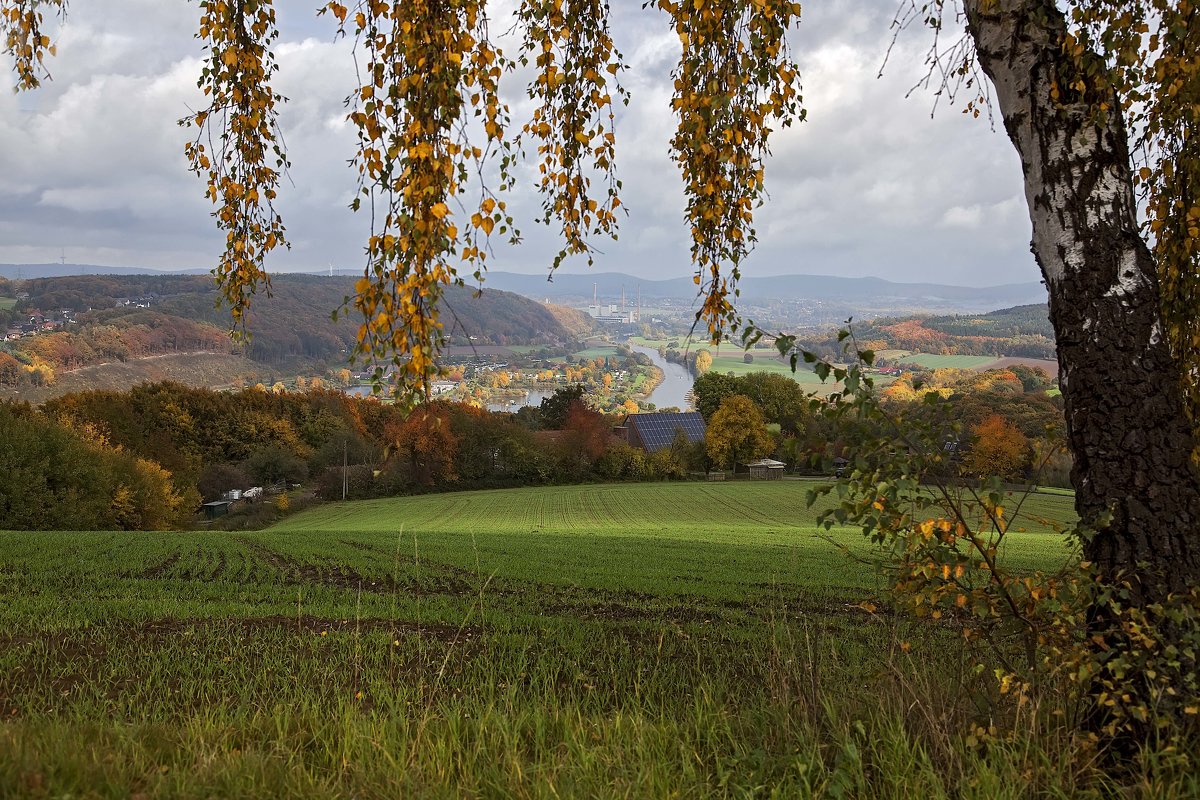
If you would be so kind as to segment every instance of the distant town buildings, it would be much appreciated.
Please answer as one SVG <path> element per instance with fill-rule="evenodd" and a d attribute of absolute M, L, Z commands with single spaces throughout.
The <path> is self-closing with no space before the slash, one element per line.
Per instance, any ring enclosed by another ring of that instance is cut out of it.
<path fill-rule="evenodd" d="M 623 288 L 620 304 L 612 303 L 603 306 L 598 299 L 598 284 L 593 284 L 593 303 L 586 308 L 586 312 L 599 323 L 610 325 L 630 325 L 641 324 L 641 305 L 640 288 L 636 307 L 627 308 L 625 293 Z"/>

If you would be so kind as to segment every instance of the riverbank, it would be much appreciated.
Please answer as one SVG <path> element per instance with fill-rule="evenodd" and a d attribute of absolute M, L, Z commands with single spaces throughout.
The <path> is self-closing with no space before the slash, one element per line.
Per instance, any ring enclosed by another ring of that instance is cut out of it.
<path fill-rule="evenodd" d="M 630 343 L 630 347 L 634 352 L 646 355 L 660 374 L 659 381 L 652 392 L 647 395 L 646 402 L 654 404 L 656 408 L 676 407 L 685 411 L 690 407 L 689 396 L 694 383 L 693 376 L 681 365 L 666 361 L 656 349 L 641 345 Z"/>

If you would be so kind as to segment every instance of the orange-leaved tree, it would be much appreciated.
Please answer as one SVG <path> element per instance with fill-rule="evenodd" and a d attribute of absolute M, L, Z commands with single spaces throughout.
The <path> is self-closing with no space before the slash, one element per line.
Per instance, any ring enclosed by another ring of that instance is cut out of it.
<path fill-rule="evenodd" d="M 962 462 L 968 472 L 983 477 L 994 475 L 1006 479 L 1018 478 L 1029 452 L 1029 442 L 1023 433 L 998 414 L 992 414 L 971 428 L 976 439 Z"/>
<path fill-rule="evenodd" d="M 457 476 L 455 463 L 459 442 L 452 429 L 450 409 L 442 402 L 428 404 L 402 418 L 393 419 L 384 426 L 384 437 L 389 455 L 393 458 L 396 466 L 407 472 L 407 477 L 417 484 L 428 486 L 455 480 Z"/>

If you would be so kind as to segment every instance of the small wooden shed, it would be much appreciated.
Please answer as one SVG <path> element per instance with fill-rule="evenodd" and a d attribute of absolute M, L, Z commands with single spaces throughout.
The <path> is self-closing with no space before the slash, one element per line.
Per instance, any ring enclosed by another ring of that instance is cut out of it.
<path fill-rule="evenodd" d="M 784 473 L 785 463 L 771 459 L 761 459 L 745 464 L 749 472 L 749 476 L 751 480 L 777 480 L 781 479 Z"/>

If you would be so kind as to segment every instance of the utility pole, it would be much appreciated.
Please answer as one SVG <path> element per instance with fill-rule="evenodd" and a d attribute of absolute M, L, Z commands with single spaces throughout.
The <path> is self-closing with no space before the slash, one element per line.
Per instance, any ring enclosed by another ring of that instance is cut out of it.
<path fill-rule="evenodd" d="M 344 452 L 343 475 L 343 491 L 342 498 L 344 502 L 347 498 L 348 480 L 348 442 L 344 440 L 343 447 Z"/>

